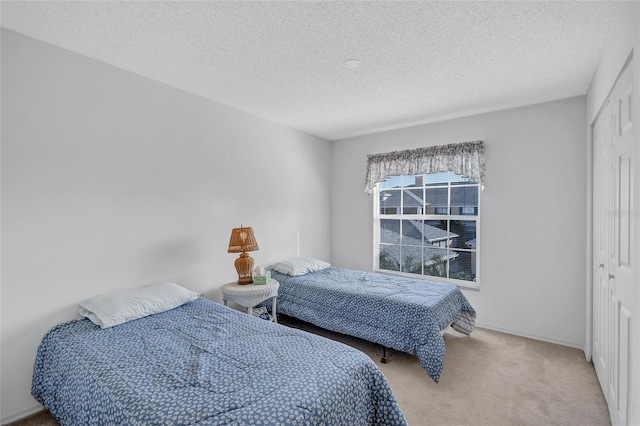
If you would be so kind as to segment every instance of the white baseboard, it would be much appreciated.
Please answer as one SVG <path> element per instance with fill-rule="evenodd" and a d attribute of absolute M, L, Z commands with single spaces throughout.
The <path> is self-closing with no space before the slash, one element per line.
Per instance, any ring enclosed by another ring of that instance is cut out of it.
<path fill-rule="evenodd" d="M 40 404 L 35 404 L 35 405 L 20 411 L 4 417 L 0 420 L 2 425 L 5 425 L 12 422 L 16 421 L 45 410 L 45 407 Z"/>
<path fill-rule="evenodd" d="M 565 346 L 585 351 L 585 345 L 575 342 L 570 342 L 558 340 L 536 335 L 525 333 L 491 325 L 486 324 L 476 323 L 477 327 L 509 334 L 532 339 L 549 343 L 557 344 L 563 346 Z"/>

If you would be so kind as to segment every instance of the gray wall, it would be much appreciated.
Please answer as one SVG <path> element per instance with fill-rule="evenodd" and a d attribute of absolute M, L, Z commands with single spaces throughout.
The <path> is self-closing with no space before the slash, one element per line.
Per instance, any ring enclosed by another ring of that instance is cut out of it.
<path fill-rule="evenodd" d="M 580 348 L 585 346 L 585 287 L 586 169 L 585 125 L 586 109 L 585 96 L 568 99 L 332 142 L 332 264 L 349 268 L 371 270 L 373 262 L 373 197 L 364 193 L 367 154 L 483 139 L 486 147 L 486 187 L 481 196 L 480 289 L 463 291 L 478 312 L 478 324 L 490 328 Z"/>
<path fill-rule="evenodd" d="M 237 278 L 232 261 L 239 255 L 226 253 L 231 227 L 252 226 L 261 250 L 251 253 L 259 265 L 296 255 L 296 234 L 299 229 L 302 254 L 329 259 L 330 197 L 330 143 L 87 58 L 2 29 L 2 274 L 2 422 L 12 419 L 40 408 L 29 394 L 31 374 L 37 345 L 49 327 L 77 316 L 77 303 L 85 298 L 111 290 L 170 280 L 219 300 L 219 286 Z"/>

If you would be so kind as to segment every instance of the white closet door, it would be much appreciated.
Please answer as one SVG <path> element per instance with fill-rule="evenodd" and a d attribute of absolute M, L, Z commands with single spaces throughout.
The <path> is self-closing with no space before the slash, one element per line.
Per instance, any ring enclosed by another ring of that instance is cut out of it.
<path fill-rule="evenodd" d="M 634 155 L 638 155 L 638 137 L 637 122 L 634 128 L 632 112 L 633 106 L 637 104 L 633 87 L 633 61 L 629 61 L 621 73 L 593 128 L 594 176 L 593 193 L 593 254 L 594 279 L 593 291 L 593 360 L 597 375 L 608 403 L 611 418 L 614 425 L 628 425 L 630 355 L 631 345 L 637 337 L 632 337 L 632 317 L 640 314 L 637 300 L 634 296 L 633 270 L 638 268 L 633 259 L 635 233 L 633 215 L 635 211 L 634 188 L 635 182 Z"/>
<path fill-rule="evenodd" d="M 610 109 L 611 103 L 609 99 L 602 110 L 593 130 L 593 151 L 594 155 L 593 174 L 594 178 L 593 187 L 593 246 L 594 281 L 593 290 L 593 343 L 592 358 L 602 389 L 606 389 L 607 383 L 608 360 L 607 351 L 608 345 L 606 341 L 609 318 L 608 313 L 609 286 L 608 277 L 608 234 L 610 218 L 607 212 L 608 207 L 607 196 L 611 191 L 607 190 L 609 173 L 611 138 L 611 118 Z"/>

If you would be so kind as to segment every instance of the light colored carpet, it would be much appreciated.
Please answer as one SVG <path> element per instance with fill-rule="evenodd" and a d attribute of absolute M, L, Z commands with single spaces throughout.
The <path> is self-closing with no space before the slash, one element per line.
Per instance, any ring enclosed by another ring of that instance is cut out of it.
<path fill-rule="evenodd" d="M 416 357 L 392 350 L 388 351 L 389 363 L 380 364 L 382 350 L 378 345 L 358 339 L 334 333 L 288 318 L 282 318 L 281 323 L 329 337 L 360 349 L 374 359 L 387 378 L 411 426 L 435 425 L 477 426 L 548 425 L 610 425 L 608 410 L 592 365 L 586 362 L 582 351 L 561 346 L 477 328 L 469 338 L 450 329 L 444 334 L 447 350 L 441 381 L 438 385 L 429 378 Z M 11 426 L 54 426 L 58 424 L 48 412 L 16 422 Z"/>
<path fill-rule="evenodd" d="M 385 374 L 411 426 L 435 425 L 478 426 L 547 425 L 588 425 L 597 426 L 610 425 L 608 409 L 592 364 L 585 361 L 583 352 L 576 349 L 478 328 L 469 337 L 448 329 L 444 335 L 447 351 L 442 375 L 439 384 L 434 383 L 422 368 L 417 357 L 391 350 L 388 364 L 379 363 L 382 351 L 379 345 L 320 329 L 308 324 L 292 320 L 304 329 L 356 347 L 369 355 Z"/>

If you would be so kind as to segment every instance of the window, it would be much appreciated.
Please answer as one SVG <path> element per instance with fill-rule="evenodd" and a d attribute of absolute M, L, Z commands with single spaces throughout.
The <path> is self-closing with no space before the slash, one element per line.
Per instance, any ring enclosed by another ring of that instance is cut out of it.
<path fill-rule="evenodd" d="M 374 269 L 412 276 L 422 276 L 470 287 L 479 287 L 478 270 L 480 189 L 485 183 L 485 151 L 484 142 L 480 140 L 454 144 L 440 145 L 368 155 L 365 193 L 374 194 Z"/>
<path fill-rule="evenodd" d="M 478 287 L 478 251 L 480 184 L 449 171 L 411 176 L 395 176 L 378 183 L 374 188 L 374 265 L 376 270 L 414 276 L 418 275 L 469 287 Z"/>

